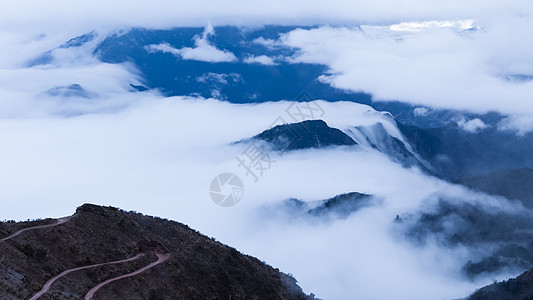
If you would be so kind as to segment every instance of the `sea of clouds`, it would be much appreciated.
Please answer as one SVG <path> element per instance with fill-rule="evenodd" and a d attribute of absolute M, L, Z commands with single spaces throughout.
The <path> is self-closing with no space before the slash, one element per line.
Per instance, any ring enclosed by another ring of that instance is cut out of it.
<path fill-rule="evenodd" d="M 110 205 L 177 220 L 296 276 L 305 291 L 326 299 L 450 299 L 464 297 L 481 285 L 516 274 L 501 274 L 472 282 L 459 273 L 462 265 L 472 255 L 468 249 L 440 247 L 437 242 L 415 247 L 394 229 L 395 216 L 417 211 L 437 194 L 450 194 L 466 200 L 478 199 L 479 195 L 426 175 L 416 169 L 404 169 L 379 152 L 359 147 L 300 151 L 282 155 L 256 184 L 238 165 L 235 158 L 245 150 L 246 144 L 231 144 L 262 132 L 291 105 L 287 101 L 242 106 L 212 99 L 188 97 L 165 97 L 156 91 L 132 92 L 130 85 L 143 81 L 134 66 L 103 64 L 91 55 L 92 47 L 107 34 L 136 26 L 155 28 L 213 25 L 260 26 L 264 24 L 332 24 L 314 29 L 293 31 L 273 42 L 300 49 L 291 61 L 326 64 L 331 72 L 320 79 L 340 88 L 369 92 L 381 100 L 398 100 L 435 107 L 471 110 L 475 112 L 498 111 L 511 116 L 501 127 L 522 132 L 531 130 L 533 83 L 527 76 L 533 76 L 532 5 L 530 1 L 374 1 L 370 4 L 362 1 L 272 1 L 257 3 L 242 1 L 196 1 L 192 3 L 161 1 L 77 1 L 22 1 L 4 6 L 0 13 L 0 178 L 1 220 L 67 216 L 83 203 Z M 372 194 L 380 201 L 346 218 L 320 223 L 292 219 L 282 213 L 271 214 L 271 208 L 292 196 L 304 201 L 322 200 L 348 191 Z M 340 129 L 379 121 L 382 115 L 356 103 L 319 103 L 325 112 L 323 120 Z M 244 179 L 244 199 L 234 208 L 220 208 L 209 198 L 210 181 L 222 172 L 232 172 Z M 55 50 L 52 64 L 29 67 L 29 62 L 74 37 L 94 30 L 99 38 L 84 47 Z M 54 96 L 46 91 L 77 83 L 95 97 Z M 189 51 L 176 54 L 192 58 L 198 53 Z M 221 59 L 234 59 L 225 52 Z M 271 63 L 267 57 L 260 60 Z"/>

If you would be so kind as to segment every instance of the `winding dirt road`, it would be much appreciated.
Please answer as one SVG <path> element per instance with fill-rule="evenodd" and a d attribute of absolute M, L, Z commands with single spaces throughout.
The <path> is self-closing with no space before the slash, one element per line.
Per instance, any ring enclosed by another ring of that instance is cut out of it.
<path fill-rule="evenodd" d="M 31 300 L 35 300 L 39 298 L 49 291 L 54 282 L 73 272 L 89 269 L 96 268 L 101 266 L 119 264 L 134 261 L 145 255 L 143 252 L 133 257 L 126 259 L 117 261 L 102 263 L 86 266 L 79 267 L 67 270 L 47 281 L 41 290 L 29 299 Z M 119 280 L 138 275 L 166 261 L 171 255 L 155 253 L 158 259 L 154 262 L 146 266 L 131 273 L 116 277 L 103 282 L 99 284 L 90 290 L 85 297 L 85 300 L 91 300 L 94 296 L 96 292 L 106 285 Z M 27 231 L 52 227 L 60 225 L 68 221 L 70 217 L 57 219 L 55 223 L 45 225 L 35 226 L 23 229 L 20 230 L 4 238 L 0 239 L 0 243 L 7 241 Z"/>
<path fill-rule="evenodd" d="M 58 220 L 54 223 L 46 225 L 43 225 L 26 228 L 18 231 L 11 235 L 4 238 L 0 239 L 0 243 L 3 242 L 4 242 L 17 236 L 24 232 L 37 229 L 40 229 L 52 227 L 60 225 L 66 222 L 70 219 L 70 217 L 66 217 L 64 218 L 56 219 Z"/>
<path fill-rule="evenodd" d="M 158 258 L 156 261 L 142 268 L 131 273 L 113 278 L 103 282 L 99 284 L 90 290 L 87 294 L 84 299 L 87 300 L 92 300 L 96 292 L 104 286 L 115 281 L 135 276 L 166 261 L 166 260 L 171 256 L 167 254 L 156 254 Z"/>
<path fill-rule="evenodd" d="M 53 283 L 59 279 L 69 274 L 70 273 L 82 270 L 94 268 L 102 266 L 107 265 L 119 264 L 133 261 L 138 259 L 144 255 L 145 254 L 137 254 L 136 256 L 123 260 L 98 264 L 86 266 L 70 269 L 65 271 L 49 280 L 38 293 L 33 296 L 30 300 L 36 300 L 47 292 L 48 292 Z"/>

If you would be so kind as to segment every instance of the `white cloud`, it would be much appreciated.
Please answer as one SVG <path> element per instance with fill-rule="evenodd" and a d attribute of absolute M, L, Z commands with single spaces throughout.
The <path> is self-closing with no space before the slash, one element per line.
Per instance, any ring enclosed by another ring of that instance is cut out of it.
<path fill-rule="evenodd" d="M 329 27 L 307 30 L 297 29 L 280 38 L 287 45 L 301 50 L 291 61 L 325 64 L 329 66 L 333 75 L 322 76 L 321 80 L 340 88 L 371 93 L 378 100 L 398 100 L 431 107 L 465 110 L 480 112 L 496 111 L 506 114 L 520 113 L 533 115 L 533 107 L 530 103 L 533 92 L 533 81 L 507 81 L 502 74 L 533 74 L 533 52 L 525 50 L 533 48 L 533 42 L 527 37 L 533 25 L 532 18 L 518 18 L 514 20 L 500 20 L 484 23 L 481 30 L 465 32 L 439 26 L 418 31 L 398 32 L 382 26 L 362 26 L 361 28 Z"/>
<path fill-rule="evenodd" d="M 462 119 L 457 122 L 458 126 L 464 130 L 470 133 L 476 133 L 481 130 L 482 130 L 488 127 L 487 126 L 483 121 L 478 118 L 474 118 L 476 119 L 468 120 Z"/>
<path fill-rule="evenodd" d="M 129 105 L 128 95 L 131 88 L 130 84 L 140 84 L 137 76 L 132 73 L 131 66 L 100 63 L 95 63 L 88 65 L 66 65 L 62 67 L 52 66 L 47 66 L 10 70 L 0 69 L 0 112 L 0 118 L 25 118 L 29 116 L 39 115 L 44 116 L 58 114 L 74 114 L 112 110 L 118 109 L 125 105 Z M 59 87 L 69 86 L 73 84 L 78 84 L 85 90 L 100 97 L 87 100 L 47 96 L 46 91 Z M 131 104 L 135 103 L 135 97 L 131 97 Z"/>
<path fill-rule="evenodd" d="M 213 5 L 213 1 L 201 0 L 186 3 L 163 0 L 154 0 L 149 3 L 141 1 L 117 0 L 112 2 L 100 0 L 78 0 L 75 5 L 65 0 L 52 0 L 44 2 L 38 2 L 27 0 L 22 0 L 5 4 L 0 14 L 0 27 L 27 30 L 53 30 L 57 31 L 76 30 L 80 33 L 92 29 L 97 24 L 104 28 L 110 28 L 138 26 L 150 27 L 203 26 L 208 19 L 218 25 L 225 24 L 243 25 L 248 24 L 285 24 L 304 23 L 308 24 L 325 23 L 337 24 L 342 23 L 358 24 L 367 23 L 388 23 L 430 20 L 441 20 L 495 18 L 511 13 L 531 13 L 531 2 L 527 0 L 474 0 L 470 1 L 452 0 L 444 2 L 436 0 L 412 1 L 378 0 L 372 2 L 360 0 L 334 0 L 326 2 L 315 0 L 308 1 L 298 0 L 285 1 L 279 0 L 260 2 L 253 2 L 241 0 L 225 0 L 219 5 Z"/>
<path fill-rule="evenodd" d="M 259 3 L 240 0 L 224 0 L 224 5 L 215 5 L 210 1 L 202 0 L 186 3 L 155 0 L 150 2 L 119 0 L 111 2 L 100 0 L 79 0 L 75 5 L 65 0 L 34 1 L 21 0 L 4 4 L 0 13 L 0 68 L 18 66 L 74 37 L 96 30 L 101 33 L 114 32 L 132 27 L 167 28 L 182 26 L 204 26 L 208 20 L 216 25 L 259 26 L 266 24 L 279 24 L 283 25 L 344 24 L 352 25 L 369 24 L 381 24 L 385 27 L 399 22 L 418 22 L 430 20 L 441 21 L 463 19 L 471 19 L 480 24 L 484 24 L 488 21 L 515 27 L 513 23 L 529 20 L 533 10 L 531 2 L 527 0 L 494 0 L 486 1 L 476 0 L 467 2 L 458 0 L 446 1 L 445 6 L 441 1 L 433 0 L 411 2 L 390 0 L 362 1 L 333 0 L 328 2 L 295 0 L 291 1 L 274 0 Z M 481 45 L 481 47 L 497 49 L 507 47 L 509 51 L 529 53 L 528 47 L 523 47 L 529 39 L 523 37 L 529 34 L 528 29 L 532 26 L 523 26 L 504 38 L 495 37 L 490 40 L 502 42 L 495 45 Z M 185 50 L 187 58 L 195 59 L 199 56 L 204 58 L 200 51 Z M 502 66 L 514 66 L 518 71 L 524 65 L 502 61 Z M 228 53 L 222 54 L 215 51 L 221 60 L 229 60 L 233 57 Z M 209 45 L 203 45 L 203 50 L 212 51 Z"/>
<path fill-rule="evenodd" d="M 244 59 L 244 62 L 247 63 L 251 64 L 255 63 L 259 64 L 272 66 L 273 65 L 277 65 L 273 58 L 265 55 L 261 55 L 259 56 L 250 56 Z"/>
<path fill-rule="evenodd" d="M 179 50 L 179 54 L 183 60 L 194 60 L 210 62 L 232 62 L 237 60 L 234 54 L 226 50 L 220 50 L 203 40 L 199 40 L 196 44 L 197 48 L 190 48 L 186 47 Z"/>
<path fill-rule="evenodd" d="M 225 50 L 221 50 L 210 44 L 208 40 L 209 36 L 214 35 L 214 28 L 209 24 L 204 31 L 201 38 L 199 35 L 194 38 L 196 48 L 186 47 L 177 49 L 167 43 L 156 45 L 151 45 L 145 46 L 145 49 L 150 52 L 159 52 L 170 53 L 185 60 L 192 60 L 217 63 L 224 62 L 233 62 L 238 60 L 232 52 Z"/>
<path fill-rule="evenodd" d="M 473 20 L 460 20 L 458 21 L 435 21 L 413 22 L 404 22 L 396 24 L 389 26 L 390 30 L 397 31 L 420 31 L 425 29 L 438 28 L 451 28 L 461 30 L 475 29 Z"/>
<path fill-rule="evenodd" d="M 177 56 L 180 55 L 180 51 L 169 44 L 167 43 L 163 43 L 161 44 L 154 44 L 146 46 L 145 47 L 146 50 L 151 53 L 160 52 L 173 54 Z"/>
<path fill-rule="evenodd" d="M 223 73 L 222 74 L 216 73 L 206 73 L 196 78 L 196 81 L 203 83 L 210 83 L 214 84 L 225 85 L 229 83 L 230 82 L 236 83 L 242 81 L 242 77 L 240 74 L 236 73 L 231 73 L 227 74 Z"/>
<path fill-rule="evenodd" d="M 265 39 L 264 37 L 260 37 L 252 41 L 255 43 L 266 47 L 271 49 L 279 47 L 283 47 L 283 45 L 280 41 L 271 39 Z"/>
<path fill-rule="evenodd" d="M 424 107 L 418 107 L 414 109 L 414 115 L 417 116 L 425 116 L 429 113 L 429 109 Z"/>
<path fill-rule="evenodd" d="M 508 117 L 501 121 L 498 125 L 498 129 L 505 131 L 516 131 L 518 135 L 522 136 L 529 132 L 533 131 L 533 118 L 529 115 L 520 114 L 516 114 Z"/>

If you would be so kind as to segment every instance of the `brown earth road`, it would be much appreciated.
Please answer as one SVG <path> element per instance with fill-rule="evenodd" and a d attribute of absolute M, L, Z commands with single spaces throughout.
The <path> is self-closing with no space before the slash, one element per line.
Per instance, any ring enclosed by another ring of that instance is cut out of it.
<path fill-rule="evenodd" d="M 11 235 L 4 238 L 0 239 L 0 243 L 3 242 L 4 242 L 17 236 L 24 232 L 37 229 L 41 229 L 51 227 L 57 226 L 62 224 L 68 221 L 69 219 L 69 217 L 67 217 L 65 218 L 56 219 L 58 220 L 56 222 L 51 224 L 45 225 L 36 226 L 23 229 L 18 231 Z"/>
<path fill-rule="evenodd" d="M 155 253 L 158 258 L 156 261 L 138 270 L 131 273 L 114 278 L 110 279 L 99 284 L 90 290 L 85 297 L 85 300 L 92 300 L 96 292 L 104 286 L 115 281 L 135 276 L 166 261 L 170 256 L 171 255 L 165 254 L 161 254 Z"/>
<path fill-rule="evenodd" d="M 53 283 L 59 279 L 73 272 L 88 269 L 94 268 L 106 265 L 120 264 L 121 263 L 130 262 L 138 259 L 144 255 L 145 254 L 137 254 L 136 256 L 123 260 L 98 264 L 86 266 L 70 269 L 65 271 L 49 280 L 38 293 L 33 296 L 30 300 L 36 300 L 47 292 L 48 292 Z"/>
<path fill-rule="evenodd" d="M 86 266 L 70 269 L 65 271 L 49 280 L 37 294 L 30 298 L 30 300 L 36 300 L 49 291 L 53 283 L 65 276 L 73 272 L 94 268 L 106 265 L 120 264 L 133 261 L 138 259 L 145 254 L 141 253 L 133 257 L 118 261 L 102 263 Z M 158 258 L 156 261 L 134 272 L 104 281 L 89 291 L 85 297 L 86 300 L 90 300 L 99 289 L 112 282 L 137 275 L 166 261 L 171 256 L 167 254 L 155 254 Z M 27 231 L 52 227 L 60 225 L 68 221 L 71 217 L 59 218 L 55 223 L 31 227 L 20 230 L 4 238 L 0 239 L 0 243 L 11 239 Z"/>

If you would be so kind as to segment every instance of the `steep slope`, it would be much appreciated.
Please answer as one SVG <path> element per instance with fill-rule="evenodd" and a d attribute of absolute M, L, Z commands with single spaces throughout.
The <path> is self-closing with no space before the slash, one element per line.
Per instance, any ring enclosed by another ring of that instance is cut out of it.
<path fill-rule="evenodd" d="M 431 166 L 421 158 L 405 140 L 400 131 L 396 126 L 396 122 L 389 114 L 385 113 L 368 110 L 368 113 L 373 115 L 371 120 L 366 120 L 360 125 L 361 120 L 358 120 L 356 115 L 350 125 L 345 125 L 342 129 L 330 127 L 327 123 L 320 119 L 314 120 L 308 120 L 297 123 L 293 123 L 278 125 L 263 132 L 253 137 L 252 140 L 260 140 L 268 143 L 272 149 L 279 153 L 287 151 L 307 149 L 316 149 L 340 146 L 355 146 L 357 145 L 370 151 L 378 151 L 388 156 L 391 160 L 400 164 L 406 167 L 411 167 L 416 166 L 425 171 L 431 174 Z M 369 107 L 361 104 L 362 108 Z"/>
<path fill-rule="evenodd" d="M 417 166 L 428 173 L 432 173 L 432 166 L 423 159 L 406 140 L 402 133 L 400 131 L 394 119 L 389 115 L 385 115 L 385 119 L 389 119 L 387 128 L 384 121 L 378 122 L 374 124 L 362 126 L 358 126 L 346 129 L 347 133 L 357 141 L 361 145 L 375 149 L 387 155 L 392 160 L 401 164 L 405 167 Z"/>
<path fill-rule="evenodd" d="M 294 279 L 252 257 L 241 254 L 236 250 L 206 237 L 182 224 L 113 208 L 85 204 L 64 223 L 46 227 L 40 226 L 54 224 L 53 220 L 24 223 L 0 223 L 0 233 L 2 237 L 11 235 L 22 229 L 38 226 L 0 243 L 1 262 L 0 267 L 0 299 L 28 299 L 42 291 L 41 299 L 82 299 L 93 288 L 101 284 L 94 292 L 94 299 L 308 299 L 297 285 Z"/>
<path fill-rule="evenodd" d="M 525 272 L 518 277 L 484 287 L 480 289 L 466 299 L 471 300 L 529 300 L 533 299 L 533 269 Z"/>

